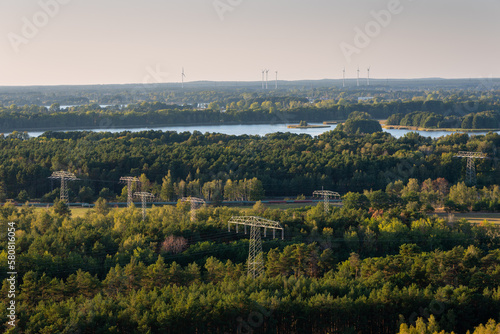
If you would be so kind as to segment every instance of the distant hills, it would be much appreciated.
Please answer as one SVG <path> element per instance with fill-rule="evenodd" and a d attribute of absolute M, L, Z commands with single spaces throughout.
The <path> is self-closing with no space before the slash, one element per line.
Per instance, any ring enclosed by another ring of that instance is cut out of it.
<path fill-rule="evenodd" d="M 497 89 L 500 85 L 500 78 L 480 78 L 458 79 L 432 78 L 406 79 L 382 79 L 370 78 L 370 85 L 368 86 L 365 78 L 359 78 L 360 84 L 358 87 L 356 78 L 346 78 L 346 89 L 359 88 L 411 88 L 415 89 L 436 88 L 455 88 L 459 89 L 482 88 Z M 136 89 L 139 87 L 152 87 L 166 89 L 182 90 L 181 83 L 149 83 L 145 84 L 135 83 L 129 84 L 105 84 L 83 85 L 58 85 L 46 86 L 42 85 L 24 86 L 0 86 L 0 93 L 10 93 L 36 90 L 43 91 L 72 90 L 82 91 L 83 90 L 113 90 Z M 262 81 L 194 81 L 184 83 L 184 90 L 189 90 L 194 88 L 199 89 L 228 88 L 246 88 L 262 90 Z M 343 88 L 343 79 L 323 79 L 321 80 L 298 80 L 292 81 L 278 80 L 278 89 L 295 88 L 299 87 L 310 88 L 311 84 L 314 87 L 333 87 Z M 268 80 L 269 90 L 274 90 L 275 86 L 275 80 Z"/>
<path fill-rule="evenodd" d="M 342 98 L 353 102 L 363 97 L 373 96 L 389 100 L 399 99 L 408 100 L 415 96 L 425 96 L 428 92 L 447 91 L 454 94 L 468 92 L 464 94 L 457 94 L 463 96 L 474 95 L 478 92 L 499 90 L 500 84 L 500 78 L 451 79 L 433 78 L 411 79 L 370 79 L 370 86 L 365 78 L 359 78 L 359 87 L 356 79 L 350 78 L 345 80 L 345 88 L 341 79 L 305 80 L 289 81 L 279 80 L 277 90 L 275 80 L 268 80 L 268 89 L 263 89 L 262 81 L 203 81 L 185 82 L 183 89 L 180 83 L 116 84 L 94 85 L 23 86 L 0 86 L 0 105 L 6 106 L 15 105 L 21 106 L 28 105 L 49 106 L 56 102 L 62 105 L 87 105 L 91 104 L 110 105 L 123 105 L 145 101 L 152 102 L 157 101 L 181 105 L 199 103 L 208 103 L 213 101 L 236 102 L 242 99 L 247 100 L 251 98 L 260 97 L 267 99 L 278 96 L 291 96 L 305 98 L 312 100 Z"/>

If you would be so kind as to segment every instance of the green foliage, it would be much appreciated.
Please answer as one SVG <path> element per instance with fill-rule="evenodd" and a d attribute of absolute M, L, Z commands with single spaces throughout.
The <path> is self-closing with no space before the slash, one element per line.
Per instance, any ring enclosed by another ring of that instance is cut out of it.
<path fill-rule="evenodd" d="M 32 201 L 52 202 L 59 194 L 58 183 L 46 179 L 54 170 L 67 169 L 75 171 L 81 181 L 68 183 L 70 192 L 91 203 L 101 196 L 111 202 L 115 201 L 126 202 L 127 188 L 117 182 L 122 175 L 145 175 L 150 184 L 150 191 L 158 198 L 171 201 L 187 196 L 203 197 L 206 192 L 213 200 L 248 198 L 252 196 L 246 191 L 245 184 L 256 178 L 261 182 L 265 195 L 270 197 L 281 196 L 294 197 L 301 194 L 309 194 L 323 186 L 343 194 L 350 191 L 360 192 L 366 189 L 386 189 L 388 184 L 413 178 L 421 182 L 427 179 L 444 178 L 454 185 L 463 177 L 464 162 L 452 158 L 460 150 L 475 150 L 479 147 L 491 157 L 496 158 L 499 154 L 495 149 L 500 143 L 500 135 L 491 133 L 485 136 L 469 136 L 465 134 L 453 134 L 436 140 L 413 134 L 397 139 L 380 132 L 364 136 L 348 135 L 339 131 L 331 131 L 314 138 L 307 135 L 283 134 L 274 134 L 263 137 L 233 136 L 218 134 L 184 133 L 153 131 L 135 133 L 125 132 L 112 134 L 83 132 L 65 133 L 46 133 L 41 137 L 25 140 L 0 138 L 0 146 L 5 157 L 0 165 L 0 173 L 3 177 L 5 198 L 16 198 L 20 191 L 25 190 Z M 479 186 L 493 185 L 500 176 L 492 160 L 477 161 L 478 181 Z M 225 190 L 230 179 L 234 189 L 227 194 Z M 263 192 L 259 190 L 254 198 L 260 199 Z M 104 187 L 110 189 L 100 195 Z M 18 155 L 31 158 L 17 159 Z M 47 180 L 35 183 L 33 179 Z M 120 195 L 115 200 L 114 194 Z M 133 192 L 140 191 L 134 187 Z"/>
<path fill-rule="evenodd" d="M 423 211 L 444 205 L 447 210 L 499 210 L 498 172 L 492 161 L 478 161 L 480 188 L 470 188 L 459 182 L 462 167 L 451 157 L 459 150 L 483 150 L 495 157 L 500 135 L 472 136 L 454 134 L 434 140 L 413 133 L 397 139 L 383 133 L 360 136 L 333 131 L 314 138 L 306 135 L 274 134 L 262 137 L 149 131 L 138 133 L 49 133 L 30 139 L 19 132 L 0 140 L 3 156 L 0 172 L 7 198 L 15 198 L 23 191 L 36 197 L 55 198 L 60 190 L 34 183 L 32 179 L 48 177 L 53 170 L 66 169 L 80 172 L 81 181 L 69 185 L 71 191 L 85 201 L 99 194 L 94 210 L 79 218 L 69 218 L 69 207 L 57 200 L 52 210 L 4 205 L 0 209 L 2 219 L 16 222 L 19 282 L 18 330 L 26 333 L 87 332 L 162 333 L 166 332 L 205 333 L 237 332 L 245 322 L 251 331 L 295 333 L 395 333 L 399 328 L 402 333 L 464 332 L 477 326 L 478 334 L 499 331 L 494 319 L 498 320 L 500 271 L 499 228 L 486 222 L 476 225 L 427 216 Z M 197 221 L 191 221 L 189 204 L 180 202 L 175 206 L 156 206 L 148 210 L 148 220 L 142 221 L 139 208 L 109 208 L 105 199 L 121 193 L 120 200 L 126 201 L 127 187 L 106 182 L 106 192 L 95 180 L 117 180 L 120 175 L 140 175 L 145 188 L 168 202 L 183 196 L 198 195 L 220 204 L 222 200 L 260 200 L 265 196 L 309 194 L 320 186 L 343 192 L 343 207 L 324 212 L 322 205 L 286 210 L 273 210 L 258 202 L 253 208 L 204 207 L 197 210 Z M 250 95 L 230 106 L 229 117 L 216 112 L 170 107 L 162 103 L 146 103 L 127 107 L 128 116 L 120 120 L 121 113 L 87 105 L 86 109 L 67 111 L 85 120 L 106 115 L 117 121 L 173 119 L 177 122 L 191 117 L 194 122 L 221 120 L 276 117 L 270 111 L 284 101 L 264 101 Z M 288 101 L 289 114 L 304 119 L 336 115 L 359 123 L 397 110 L 405 118 L 409 111 L 425 110 L 434 114 L 447 107 L 444 102 L 430 100 L 423 102 L 387 103 L 353 107 L 346 102 L 323 101 L 309 107 L 303 100 Z M 273 240 L 268 230 L 263 242 L 266 275 L 253 279 L 246 276 L 249 241 L 243 233 L 227 232 L 228 218 L 253 214 L 279 221 L 285 228 L 285 240 Z M 6 279 L 7 240 L 0 240 L 0 277 Z M 63 116 L 58 105 L 53 105 L 40 124 Z M 6 306 L 0 312 L 0 331 L 6 331 Z M 8 285 L 4 279 L 0 304 L 6 305 Z M 29 112 L 12 108 L 12 119 L 25 117 Z M 436 125 L 436 116 L 429 114 L 418 121 Z M 256 111 L 244 116 L 251 104 Z M 452 119 L 438 118 L 438 125 Z M 476 127 L 484 121 L 476 116 Z M 263 321 L 254 327 L 256 316 Z"/>
<path fill-rule="evenodd" d="M 270 328 L 278 326 L 287 332 L 305 332 L 322 333 L 334 326 L 342 332 L 353 330 L 361 332 L 396 332 L 400 316 L 409 319 L 421 309 L 428 309 L 442 329 L 464 332 L 497 316 L 500 257 L 498 228 L 490 225 L 474 226 L 460 222 L 452 225 L 437 217 L 406 218 L 397 211 L 397 203 L 385 212 L 374 213 L 360 207 L 333 209 L 327 214 L 319 207 L 275 211 L 257 204 L 253 209 L 244 209 L 203 207 L 197 211 L 198 222 L 191 222 L 188 206 L 159 206 L 148 210 L 148 220 L 142 223 L 140 208 L 100 210 L 106 203 L 101 198 L 94 209 L 81 218 L 62 217 L 51 210 L 36 210 L 27 207 L 16 208 L 11 205 L 2 208 L 2 216 L 17 222 L 19 265 L 19 328 L 25 332 L 75 332 L 99 328 L 104 332 L 212 332 L 231 331 L 238 326 L 238 317 L 265 310 L 273 312 L 273 317 L 264 316 L 263 323 Z M 264 239 L 265 276 L 252 279 L 246 276 L 248 242 L 242 233 L 227 233 L 227 220 L 232 216 L 247 215 L 254 210 L 267 219 L 278 219 L 286 229 L 286 240 Z M 0 240 L 0 264 L 5 279 L 7 257 L 5 240 Z M 345 199 L 368 204 L 361 194 L 349 193 Z M 405 189 L 416 189 L 417 184 L 413 181 L 405 185 Z M 298 315 L 306 318 L 299 322 L 289 322 Z M 425 321 L 427 331 L 432 320 L 426 316 Z M 2 292 L 0 302 L 5 302 L 7 294 Z M 0 317 L 6 319 L 5 307 Z M 382 306 L 384 313 L 377 312 Z"/>
<path fill-rule="evenodd" d="M 355 111 L 351 113 L 350 113 L 348 117 L 348 120 L 367 119 L 372 119 L 371 115 L 369 113 L 361 111 Z"/>
<path fill-rule="evenodd" d="M 99 214 L 106 215 L 108 214 L 109 210 L 108 202 L 104 198 L 100 197 L 95 203 L 94 210 L 95 208 L 95 211 L 99 213 Z"/>
<path fill-rule="evenodd" d="M 454 332 L 439 331 L 440 326 L 436 321 L 435 316 L 431 315 L 427 324 L 424 318 L 418 318 L 415 325 L 402 324 L 398 333 L 399 334 L 454 334 Z M 500 324 L 498 324 L 491 318 L 486 325 L 482 324 L 475 328 L 473 334 L 496 334 L 500 332 Z M 468 330 L 467 333 L 471 333 Z"/>
<path fill-rule="evenodd" d="M 481 324 L 479 327 L 477 327 L 473 333 L 474 334 L 496 334 L 500 332 L 500 323 L 497 324 L 493 319 L 490 319 L 486 325 Z"/>
<path fill-rule="evenodd" d="M 358 193 L 348 192 L 350 193 L 345 194 L 342 199 L 343 201 L 343 206 L 347 209 L 361 209 L 365 210 L 368 209 L 370 202 L 366 195 Z"/>
<path fill-rule="evenodd" d="M 91 202 L 94 194 L 93 195 L 93 190 L 89 187 L 85 186 L 81 188 L 80 189 L 78 195 L 80 201 L 86 203 L 87 203 Z"/>
<path fill-rule="evenodd" d="M 400 329 L 399 334 L 446 334 L 444 331 L 440 332 L 439 324 L 436 321 L 434 315 L 431 315 L 427 324 L 423 318 L 418 318 L 414 327 L 412 324 L 409 328 L 406 324 L 402 324 Z"/>
<path fill-rule="evenodd" d="M 399 113 L 395 114 L 393 114 L 388 117 L 386 121 L 386 124 L 389 125 L 401 125 L 401 122 L 404 116 L 403 114 Z"/>
<path fill-rule="evenodd" d="M 451 201 L 457 205 L 465 207 L 465 208 L 470 209 L 475 202 L 476 202 L 478 197 L 478 193 L 475 187 L 467 187 L 464 182 L 460 182 L 450 188 L 449 199 Z"/>
<path fill-rule="evenodd" d="M 341 130 L 348 134 L 371 134 L 377 132 L 381 132 L 382 128 L 379 122 L 375 120 L 355 118 L 356 119 L 348 119 L 343 125 L 343 126 L 338 128 L 338 132 Z"/>
<path fill-rule="evenodd" d="M 60 216 L 67 217 L 71 216 L 71 211 L 68 205 L 65 203 L 57 199 L 54 204 L 52 208 L 55 214 Z"/>
<path fill-rule="evenodd" d="M 98 197 L 101 198 L 107 199 L 107 200 L 115 197 L 112 191 L 108 188 L 102 188 L 99 192 L 99 193 Z"/>
<path fill-rule="evenodd" d="M 27 129 L 80 128 L 100 128 L 132 126 L 150 126 L 182 124 L 215 124 L 269 122 L 298 122 L 302 120 L 309 122 L 321 122 L 325 120 L 343 120 L 353 113 L 365 113 L 376 119 L 389 119 L 388 124 L 399 124 L 409 114 L 425 113 L 425 116 L 412 116 L 404 123 L 441 127 L 457 127 L 469 128 L 483 126 L 490 128 L 499 122 L 498 94 L 492 93 L 480 96 L 452 90 L 429 94 L 433 99 L 425 100 L 428 92 L 410 91 L 377 92 L 378 97 L 370 102 L 356 103 L 358 92 L 339 91 L 334 89 L 316 88 L 312 91 L 291 90 L 284 95 L 278 94 L 274 95 L 244 92 L 238 90 L 196 91 L 176 91 L 166 90 L 141 92 L 142 88 L 136 90 L 132 99 L 129 91 L 118 94 L 102 94 L 102 88 L 98 87 L 99 101 L 114 106 L 102 107 L 94 103 L 88 105 L 88 98 L 84 92 L 78 92 L 79 98 L 74 98 L 57 93 L 45 98 L 52 100 L 55 98 L 65 100 L 62 104 L 76 104 L 80 106 L 62 109 L 59 103 L 52 104 L 50 108 L 36 105 L 46 103 L 40 100 L 41 91 L 32 97 L 32 102 L 26 104 L 26 98 L 35 93 L 17 94 L 4 94 L 3 100 L 13 97 L 4 104 L 10 107 L 0 106 L 0 123 L 4 132 Z M 208 109 L 197 109 L 195 101 L 209 101 Z M 27 139 L 27 133 L 15 132 L 7 138 Z M 134 99 L 145 100 L 145 102 L 126 104 Z M 227 107 L 227 112 L 220 113 L 222 105 Z M 311 104 L 306 96 L 317 100 Z M 470 117 L 470 121 L 462 122 Z"/>
<path fill-rule="evenodd" d="M 27 201 L 29 201 L 29 196 L 27 191 L 25 190 L 21 190 L 18 195 L 17 198 L 17 199 L 19 202 L 23 202 L 23 203 Z"/>
<path fill-rule="evenodd" d="M 461 117 L 453 115 L 451 116 L 447 116 L 433 112 L 423 111 L 417 111 L 409 113 L 405 115 L 399 113 L 391 115 L 387 120 L 387 125 L 394 125 L 411 126 L 425 128 L 451 128 L 474 129 L 498 129 L 500 126 L 500 110 L 493 111 L 490 110 L 486 111 L 469 113 Z"/>
<path fill-rule="evenodd" d="M 390 202 L 390 198 L 387 194 L 387 193 L 381 190 L 377 190 L 379 191 L 365 191 L 364 196 L 368 199 L 370 203 L 370 207 L 371 207 L 377 210 L 381 209 L 385 209 L 389 208 L 391 204 Z"/>
<path fill-rule="evenodd" d="M 174 185 L 172 179 L 171 172 L 169 169 L 167 176 L 164 177 L 162 181 L 161 194 L 160 194 L 162 199 L 166 201 L 172 201 L 174 198 L 174 191 L 175 193 Z"/>
<path fill-rule="evenodd" d="M 382 131 L 382 128 L 379 122 L 371 119 L 372 118 L 370 114 L 366 112 L 355 111 L 348 115 L 347 121 L 341 126 L 340 126 L 335 130 L 339 131 L 343 131 L 348 134 L 370 134 Z"/>

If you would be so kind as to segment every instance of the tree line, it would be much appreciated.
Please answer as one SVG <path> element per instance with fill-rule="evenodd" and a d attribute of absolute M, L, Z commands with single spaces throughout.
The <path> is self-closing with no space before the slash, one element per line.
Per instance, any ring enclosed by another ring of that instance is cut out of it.
<path fill-rule="evenodd" d="M 365 112 L 375 119 L 389 119 L 390 124 L 405 125 L 422 124 L 428 127 L 442 127 L 459 124 L 459 119 L 464 128 L 478 128 L 486 125 L 491 126 L 488 121 L 493 119 L 497 124 L 500 108 L 496 100 L 463 101 L 459 100 L 444 101 L 440 100 L 382 101 L 370 103 L 361 103 L 349 102 L 343 99 L 310 101 L 304 98 L 286 97 L 270 97 L 262 98 L 247 96 L 248 98 L 223 104 L 217 101 L 211 101 L 208 109 L 197 109 L 197 105 L 177 104 L 169 104 L 162 102 L 146 102 L 117 106 L 101 107 L 95 103 L 61 109 L 59 104 L 55 103 L 50 107 L 31 105 L 20 106 L 12 105 L 8 107 L 0 106 L 0 131 L 6 131 L 34 129 L 100 129 L 104 130 L 112 128 L 187 124 L 191 125 L 202 124 L 244 124 L 267 123 L 286 123 L 303 121 L 314 122 L 322 122 L 326 120 L 345 120 L 353 111 Z"/>
<path fill-rule="evenodd" d="M 410 126 L 426 128 L 446 128 L 469 129 L 496 129 L 500 128 L 500 111 L 496 110 L 490 110 L 476 113 L 469 113 L 463 116 L 454 116 L 456 115 L 447 116 L 431 112 L 418 111 L 407 114 L 392 114 L 387 120 L 387 125 L 393 125 Z"/>
<path fill-rule="evenodd" d="M 402 206 L 412 210 L 427 212 L 434 212 L 436 208 L 444 208 L 446 212 L 476 212 L 481 211 L 500 212 L 500 187 L 496 185 L 479 189 L 474 186 L 469 187 L 463 181 L 451 186 L 445 178 L 439 178 L 435 180 L 427 179 L 421 183 L 416 179 L 411 178 L 406 185 L 400 180 L 388 184 L 385 190 L 366 190 L 362 193 L 357 193 L 349 192 L 343 196 L 343 205 L 350 208 L 357 208 L 381 210 Z"/>
<path fill-rule="evenodd" d="M 418 317 L 431 324 L 430 314 L 442 330 L 464 332 L 492 319 L 498 322 L 500 267 L 499 228 L 486 222 L 476 226 L 461 221 L 453 223 L 441 218 L 428 216 L 403 204 L 384 209 L 343 207 L 325 212 L 322 205 L 286 210 L 269 209 L 258 203 L 252 208 L 203 207 L 196 212 L 197 221 L 191 221 L 188 203 L 150 208 L 146 221 L 141 221 L 141 211 L 134 207 L 125 209 L 109 208 L 104 202 L 82 217 L 71 218 L 69 212 L 59 212 L 54 208 L 38 210 L 25 206 L 18 208 L 8 204 L 0 207 L 1 222 L 16 221 L 19 269 L 18 328 L 26 333 L 125 332 L 129 333 L 196 332 L 216 333 L 225 332 L 235 333 L 244 326 L 258 333 L 295 332 L 327 333 L 333 332 L 394 333 L 399 329 L 419 325 Z M 265 274 L 255 279 L 249 278 L 246 273 L 248 250 L 247 235 L 227 231 L 227 220 L 233 215 L 258 215 L 281 222 L 286 231 L 285 240 L 264 238 Z M 4 280 L 0 302 L 0 323 L 5 326 L 8 283 Z M 0 242 L 0 261 L 2 276 L 6 271 L 6 240 Z"/>
<path fill-rule="evenodd" d="M 261 182 L 256 178 L 240 180 L 216 180 L 202 183 L 199 179 L 193 180 L 191 175 L 188 175 L 187 179 L 174 182 L 170 170 L 167 175 L 162 179 L 161 187 L 159 184 L 151 184 L 144 173 L 138 178 L 139 182 L 132 185 L 134 191 L 144 191 L 151 192 L 157 199 L 170 202 L 186 197 L 201 197 L 208 201 L 219 203 L 223 200 L 234 201 L 257 201 L 263 199 L 264 195 L 264 190 Z M 121 195 L 116 199 L 123 202 L 127 200 L 128 188 L 126 185 L 122 190 Z M 110 195 L 109 189 L 105 187 L 106 191 L 101 190 L 100 195 Z M 105 196 L 104 199 L 110 199 Z"/>
<path fill-rule="evenodd" d="M 454 134 L 434 139 L 410 133 L 399 139 L 381 131 L 366 135 L 333 130 L 314 138 L 304 134 L 277 133 L 264 136 L 235 136 L 220 134 L 185 133 L 154 131 L 145 131 L 135 133 L 47 132 L 36 138 L 28 138 L 19 134 L 13 134 L 0 139 L 0 199 L 14 199 L 22 203 L 29 199 L 50 203 L 59 196 L 59 182 L 47 179 L 53 171 L 64 170 L 75 173 L 80 180 L 68 184 L 71 201 L 93 202 L 100 197 L 110 200 L 123 199 L 123 185 L 118 182 L 121 176 L 145 176 L 153 192 L 166 200 L 191 195 L 205 195 L 211 198 L 244 199 L 281 196 L 285 197 L 308 196 L 322 187 L 344 194 L 350 191 L 361 192 L 366 189 L 385 190 L 388 184 L 401 180 L 406 183 L 412 177 L 420 182 L 444 178 L 452 185 L 465 180 L 466 161 L 453 157 L 459 151 L 482 151 L 492 158 L 477 161 L 478 189 L 494 185 L 500 176 L 495 164 L 500 144 L 500 135 L 495 133 L 479 136 L 470 136 L 466 134 Z M 245 185 L 251 181 L 258 186 L 255 191 Z M 238 191 L 229 190 L 238 181 Z M 230 179 L 232 186 L 227 186 Z"/>

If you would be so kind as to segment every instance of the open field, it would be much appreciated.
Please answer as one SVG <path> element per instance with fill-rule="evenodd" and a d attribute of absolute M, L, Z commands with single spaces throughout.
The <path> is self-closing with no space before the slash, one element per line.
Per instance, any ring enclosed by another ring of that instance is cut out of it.
<path fill-rule="evenodd" d="M 454 221 L 457 221 L 464 218 L 473 223 L 480 223 L 485 220 L 495 224 L 500 224 L 500 213 L 471 212 L 473 213 L 453 213 Z M 287 209 L 300 208 L 309 206 L 311 207 L 324 204 L 321 202 L 307 202 L 303 203 L 282 203 L 270 204 L 264 203 L 265 208 L 286 210 Z M 83 207 L 76 207 L 72 206 L 71 210 L 73 218 L 82 217 L 93 208 Z M 442 218 L 447 218 L 449 215 L 440 208 L 434 214 Z M 253 204 L 251 205 L 230 205 L 234 208 L 245 209 L 251 208 Z M 341 207 L 341 203 L 330 203 L 330 207 Z M 46 207 L 36 207 L 36 210 L 46 210 Z"/>
<path fill-rule="evenodd" d="M 72 209 L 71 207 L 72 217 L 82 217 L 92 208 L 80 207 L 73 207 Z"/>
<path fill-rule="evenodd" d="M 454 216 L 454 221 L 456 221 L 463 218 L 467 219 L 469 222 L 474 223 L 480 223 L 485 220 L 492 223 L 496 224 L 500 224 L 500 213 L 482 213 L 478 212 L 480 213 L 455 213 L 451 214 Z M 444 218 L 448 217 L 448 213 L 436 213 L 437 216 Z"/>
<path fill-rule="evenodd" d="M 266 209 L 267 208 L 276 209 L 286 210 L 284 209 L 300 208 L 308 206 L 313 207 L 319 205 L 317 204 L 323 205 L 323 203 L 322 202 L 318 202 L 316 203 L 301 203 L 281 204 L 265 204 Z M 331 208 L 332 207 L 339 207 L 342 206 L 336 203 L 330 203 Z"/>
<path fill-rule="evenodd" d="M 314 203 L 316 202 L 309 202 L 305 203 L 288 203 L 268 204 L 264 204 L 265 208 L 276 209 L 281 209 L 281 210 L 305 207 L 310 206 L 315 206 L 319 203 L 322 205 L 324 204 L 322 202 Z M 73 219 L 74 218 L 78 217 L 82 217 L 90 210 L 93 208 L 83 207 L 76 207 L 72 206 L 74 207 L 70 207 L 72 214 Z M 251 208 L 254 205 L 245 205 L 247 206 L 240 205 L 235 206 L 230 206 L 234 208 L 245 209 Z M 46 207 L 36 207 L 35 210 L 38 211 L 42 210 L 46 210 Z M 330 203 L 330 206 L 340 207 L 341 205 L 337 203 Z"/>
<path fill-rule="evenodd" d="M 318 204 L 316 203 L 293 203 L 289 204 L 283 203 L 279 203 L 281 204 L 265 204 L 263 205 L 267 208 L 274 209 L 279 209 L 283 210 L 296 208 L 300 208 L 310 206 L 315 206 Z M 239 206 L 234 206 L 234 208 L 245 209 L 252 208 L 253 206 L 254 205 L 249 205 L 245 206 L 237 205 Z"/>
<path fill-rule="evenodd" d="M 71 213 L 72 213 L 71 217 L 73 218 L 82 217 L 90 210 L 92 210 L 92 208 L 82 207 L 71 207 Z M 36 206 L 35 211 L 47 210 L 47 208 L 43 207 L 37 207 Z"/>

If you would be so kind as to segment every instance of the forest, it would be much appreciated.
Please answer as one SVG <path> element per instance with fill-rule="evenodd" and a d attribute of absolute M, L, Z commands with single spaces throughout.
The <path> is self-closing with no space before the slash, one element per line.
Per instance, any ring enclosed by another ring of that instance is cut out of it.
<path fill-rule="evenodd" d="M 500 30 L 500 0 L 467 1 L 359 0 L 263 0 L 127 0 L 0 0 L 0 265 L 0 334 L 500 334 L 500 43 L 494 37 Z"/>
<path fill-rule="evenodd" d="M 387 120 L 386 125 L 392 125 L 411 126 L 425 128 L 446 128 L 483 130 L 488 129 L 496 129 L 500 128 L 500 113 L 497 109 L 496 111 L 486 111 L 466 114 L 465 116 L 461 117 L 453 115 L 451 116 L 446 116 L 432 112 L 413 112 L 405 115 L 401 114 L 392 114 Z"/>
<path fill-rule="evenodd" d="M 101 196 L 109 201 L 124 201 L 125 190 L 118 180 L 123 176 L 143 177 L 145 187 L 162 201 L 174 201 L 185 196 L 201 196 L 208 193 L 211 200 L 257 200 L 261 198 L 311 196 L 314 191 L 322 188 L 335 190 L 340 193 L 385 190 L 388 184 L 400 180 L 407 182 L 411 177 L 421 182 L 430 179 L 445 178 L 451 185 L 465 180 L 466 161 L 453 157 L 460 151 L 482 151 L 490 158 L 476 161 L 477 189 L 497 184 L 500 176 L 497 164 L 500 135 L 495 133 L 477 136 L 458 133 L 435 139 L 412 133 L 398 139 L 383 131 L 369 134 L 349 134 L 339 130 L 327 132 L 315 138 L 304 134 L 277 133 L 264 136 L 234 136 L 221 134 L 153 131 L 112 133 L 78 132 L 47 132 L 37 138 L 28 138 L 22 133 L 14 133 L 0 138 L 0 200 L 12 199 L 20 203 L 27 201 L 53 202 L 59 193 L 59 181 L 47 179 L 55 171 L 64 170 L 75 173 L 79 180 L 69 183 L 70 201 L 91 203 Z M 241 183 L 240 188 L 255 177 L 251 193 L 241 194 L 237 191 L 223 193 L 228 181 Z"/>
<path fill-rule="evenodd" d="M 486 97 L 482 99 L 439 100 L 418 98 L 414 100 L 386 100 L 375 98 L 366 103 L 346 99 L 340 95 L 338 99 L 310 99 L 302 97 L 264 96 L 249 94 L 207 103 L 207 108 L 201 109 L 197 107 L 199 103 L 187 104 L 169 104 L 157 101 L 100 107 L 97 103 L 62 108 L 57 102 L 48 107 L 35 105 L 19 105 L 0 106 L 0 130 L 5 132 L 33 130 L 39 129 L 44 130 L 98 129 L 103 131 L 113 128 L 178 125 L 218 124 L 300 123 L 300 121 L 317 122 L 336 120 L 346 120 L 352 112 L 365 112 L 375 119 L 388 119 L 388 124 L 397 125 L 413 125 L 431 127 L 461 127 L 468 129 L 489 128 L 498 124 L 500 105 L 496 97 Z M 491 119 L 496 120 L 492 126 Z"/>
<path fill-rule="evenodd" d="M 498 91 L 500 80 L 492 78 L 465 80 L 427 79 L 421 80 L 381 80 L 373 79 L 370 86 L 364 85 L 358 86 L 348 83 L 344 88 L 341 80 L 321 80 L 279 81 L 278 90 L 273 87 L 268 90 L 262 88 L 261 82 L 189 82 L 183 87 L 178 83 L 166 84 L 156 83 L 120 85 L 53 86 L 0 87 L 0 104 L 6 106 L 16 105 L 20 106 L 33 105 L 50 107 L 53 103 L 65 106 L 78 106 L 96 103 L 109 106 L 119 106 L 143 102 L 163 102 L 168 104 L 187 105 L 215 102 L 222 106 L 242 100 L 254 100 L 260 103 L 278 98 L 286 104 L 286 100 L 309 99 L 330 104 L 334 101 L 356 103 L 359 97 L 373 96 L 373 102 L 385 101 L 440 100 L 446 102 L 477 102 L 487 100 L 499 102 L 500 97 Z"/>
<path fill-rule="evenodd" d="M 351 198 L 367 196 L 353 193 L 346 198 L 348 205 L 325 212 L 322 205 L 286 210 L 265 208 L 260 202 L 248 209 L 206 206 L 196 211 L 196 220 L 191 219 L 189 204 L 178 201 L 178 205 L 153 207 L 143 222 L 139 208 L 112 209 L 103 200 L 84 216 L 72 218 L 69 212 L 56 205 L 51 209 L 17 208 L 9 203 L 0 208 L 2 222 L 15 222 L 20 281 L 17 330 L 24 333 L 195 333 L 246 333 L 304 332 L 313 333 L 396 333 L 401 327 L 401 334 L 422 325 L 460 333 L 497 321 L 500 304 L 500 278 L 499 227 L 487 222 L 475 226 L 464 220 L 454 222 L 425 213 L 414 206 L 400 203 L 384 209 L 375 209 L 376 196 L 367 201 Z M 265 274 L 254 279 L 246 275 L 246 260 L 248 252 L 248 235 L 227 230 L 227 219 L 239 215 L 256 215 L 279 221 L 285 229 L 285 239 L 264 238 Z M 0 323 L 7 323 L 6 300 L 8 285 L 4 277 L 1 296 Z M 6 241 L 2 241 L 0 259 L 2 276 L 7 270 Z M 416 181 L 403 185 L 404 198 L 413 198 Z"/>

